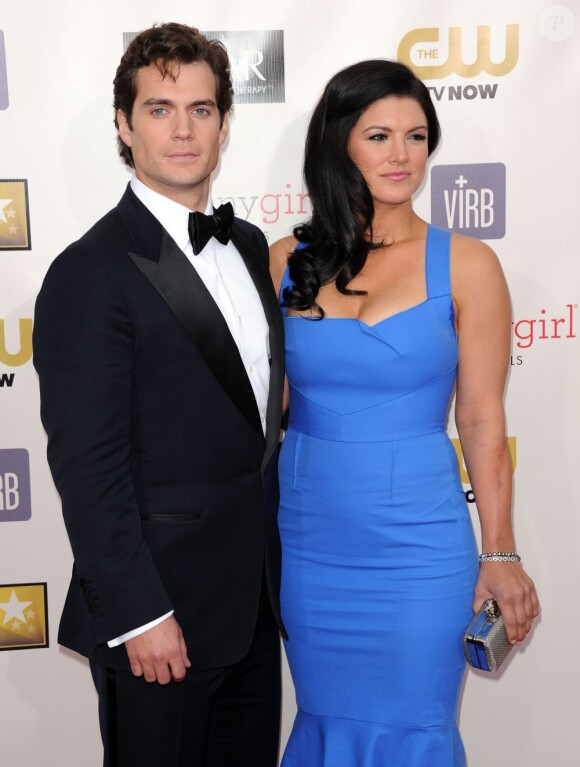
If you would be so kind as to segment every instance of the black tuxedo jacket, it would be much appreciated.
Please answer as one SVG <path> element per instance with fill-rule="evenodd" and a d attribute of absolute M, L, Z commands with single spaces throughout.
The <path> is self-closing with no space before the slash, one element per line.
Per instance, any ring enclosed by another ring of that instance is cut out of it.
<path fill-rule="evenodd" d="M 105 643 L 172 610 L 184 633 L 193 669 L 225 666 L 244 657 L 252 639 L 264 567 L 272 611 L 282 630 L 278 603 L 280 552 L 276 521 L 278 495 L 276 462 L 280 423 L 283 374 L 283 344 L 280 311 L 268 272 L 266 240 L 258 228 L 236 218 L 232 236 L 259 293 L 270 328 L 271 373 L 265 439 L 253 393 L 236 345 L 217 306 L 187 258 L 129 187 L 118 205 L 54 261 L 47 274 L 35 307 L 34 362 L 40 378 L 42 420 L 48 436 L 48 459 L 62 505 L 75 563 L 59 630 L 59 643 L 118 670 L 129 667 L 124 646 L 111 649 Z"/>

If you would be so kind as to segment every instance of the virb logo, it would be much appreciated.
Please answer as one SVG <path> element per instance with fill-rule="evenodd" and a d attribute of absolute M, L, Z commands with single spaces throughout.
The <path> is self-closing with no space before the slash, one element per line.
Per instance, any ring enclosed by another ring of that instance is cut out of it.
<path fill-rule="evenodd" d="M 29 456 L 28 451 L 24 449 L 0 449 L 0 522 L 7 521 L 25 521 L 31 518 L 31 494 Z"/>
<path fill-rule="evenodd" d="M 506 166 L 502 163 L 485 163 L 479 164 L 445 165 L 433 167 L 431 173 L 431 209 L 432 223 L 436 226 L 481 239 L 499 239 L 505 236 L 506 222 Z"/>

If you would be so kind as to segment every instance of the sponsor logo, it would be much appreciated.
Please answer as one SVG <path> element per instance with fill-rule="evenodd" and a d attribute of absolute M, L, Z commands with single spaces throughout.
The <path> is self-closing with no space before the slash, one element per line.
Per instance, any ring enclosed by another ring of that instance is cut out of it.
<path fill-rule="evenodd" d="M 13 521 L 25 521 L 31 519 L 31 494 L 29 456 L 28 451 L 24 449 L 0 449 L 0 522 Z"/>
<path fill-rule="evenodd" d="M 47 583 L 27 583 L 19 584 L 0 585 L 0 650 L 30 649 L 48 647 Z"/>
<path fill-rule="evenodd" d="M 470 481 L 464 459 L 459 438 L 452 438 L 451 441 L 456 452 L 458 463 L 460 478 L 463 485 L 470 485 Z M 515 472 L 517 461 L 517 442 L 516 437 L 511 436 L 507 438 L 508 447 L 511 459 L 512 469 L 512 473 Z M 474 503 L 476 500 L 472 489 L 471 488 L 465 492 L 466 499 L 468 503 Z"/>
<path fill-rule="evenodd" d="M 203 31 L 204 35 L 210 39 L 219 40 L 226 47 L 230 60 L 232 84 L 234 93 L 234 102 L 238 104 L 249 103 L 281 103 L 285 101 L 285 81 L 284 36 L 283 30 L 245 30 L 243 31 Z M 138 33 L 123 33 L 123 42 L 125 50 Z"/>
<path fill-rule="evenodd" d="M 397 58 L 411 68 L 422 80 L 437 80 L 457 75 L 463 78 L 473 78 L 484 73 L 496 78 L 509 74 L 517 64 L 519 55 L 519 26 L 515 24 L 506 25 L 502 38 L 501 30 L 485 25 L 467 31 L 460 27 L 450 27 L 446 32 L 436 28 L 421 28 L 412 30 L 405 35 L 399 44 Z M 439 102 L 445 97 L 450 100 L 495 99 L 498 83 L 465 84 L 457 84 L 446 86 L 428 86 L 432 96 Z"/>
<path fill-rule="evenodd" d="M 250 31 L 212 31 L 204 32 L 208 38 L 218 40 L 226 46 L 230 60 L 235 103 L 281 103 L 285 101 L 284 30 L 252 30 Z"/>
<path fill-rule="evenodd" d="M 479 164 L 445 165 L 433 166 L 431 173 L 431 212 L 433 225 L 482 239 L 498 239 L 505 236 L 506 222 L 506 166 L 501 163 L 483 163 Z"/>
<path fill-rule="evenodd" d="M 32 333 L 33 323 L 31 318 L 18 319 L 19 333 L 19 343 L 16 351 L 9 350 L 9 344 L 7 340 L 7 332 L 5 320 L 0 319 L 0 364 L 16 367 L 21 366 L 28 362 L 32 356 Z"/>
<path fill-rule="evenodd" d="M 432 86 L 428 86 L 431 96 L 437 101 L 441 101 L 445 95 L 449 101 L 458 100 L 472 100 L 478 98 L 483 100 L 495 98 L 498 88 L 498 83 L 491 84 L 488 83 L 475 85 L 471 84 L 466 86 L 458 85 L 442 86 L 439 88 Z"/>
<path fill-rule="evenodd" d="M 226 202 L 230 202 L 234 209 L 235 215 L 246 220 L 251 220 L 263 229 L 265 225 L 277 224 L 281 218 L 289 216 L 297 216 L 301 219 L 309 217 L 311 212 L 310 195 L 302 191 L 294 190 L 291 183 L 286 183 L 283 190 L 260 195 L 220 196 L 215 198 L 216 205 Z"/>
<path fill-rule="evenodd" d="M 440 30 L 435 28 L 414 29 L 407 33 L 400 42 L 398 49 L 398 59 L 412 68 L 419 77 L 427 80 L 444 78 L 454 74 L 467 78 L 472 78 L 484 72 L 495 77 L 504 76 L 513 70 L 518 61 L 519 49 L 519 25 L 511 24 L 505 27 L 505 51 L 503 61 L 493 61 L 491 54 L 491 26 L 478 26 L 476 30 L 476 58 L 471 64 L 464 61 L 463 40 L 463 29 L 459 27 L 449 27 L 447 41 L 441 39 Z"/>
<path fill-rule="evenodd" d="M 8 85 L 6 59 L 4 35 L 1 29 L 0 31 L 0 110 L 6 110 L 9 105 Z"/>
<path fill-rule="evenodd" d="M 515 320 L 512 324 L 515 338 L 515 344 L 518 349 L 529 349 L 538 341 L 559 339 L 563 340 L 576 338 L 575 327 L 575 317 L 579 304 L 567 303 L 562 312 L 550 313 L 544 308 L 540 309 L 539 316 L 531 318 L 523 318 Z"/>
<path fill-rule="evenodd" d="M 0 250 L 31 250 L 29 219 L 28 190 L 26 180 L 0 180 Z"/>

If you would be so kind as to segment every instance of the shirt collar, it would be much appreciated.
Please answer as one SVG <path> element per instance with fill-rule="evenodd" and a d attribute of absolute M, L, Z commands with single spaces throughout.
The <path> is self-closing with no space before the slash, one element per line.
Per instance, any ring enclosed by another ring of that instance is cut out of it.
<path fill-rule="evenodd" d="M 189 243 L 189 233 L 188 224 L 190 209 L 153 190 L 142 182 L 134 175 L 130 182 L 131 189 L 137 197 L 154 216 L 181 249 L 185 250 Z M 208 216 L 213 213 L 213 205 L 209 196 L 205 212 Z"/>

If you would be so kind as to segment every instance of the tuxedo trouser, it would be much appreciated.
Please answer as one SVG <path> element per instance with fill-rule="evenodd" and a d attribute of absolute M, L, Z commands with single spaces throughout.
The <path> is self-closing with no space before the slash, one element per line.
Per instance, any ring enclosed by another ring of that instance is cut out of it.
<path fill-rule="evenodd" d="M 188 670 L 184 682 L 172 682 L 167 685 L 148 683 L 130 672 L 116 671 L 92 662 L 91 669 L 99 697 L 99 715 L 104 748 L 104 767 L 250 767 L 277 767 L 279 741 L 281 682 L 280 677 L 280 643 L 277 629 L 263 587 L 254 637 L 249 651 L 242 660 L 228 667 L 197 671 Z"/>

